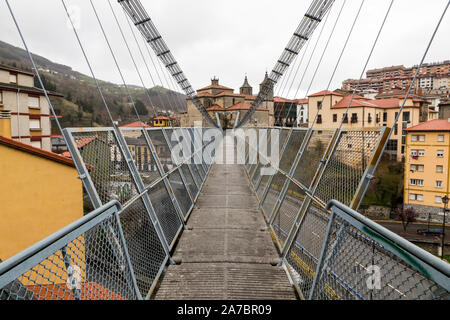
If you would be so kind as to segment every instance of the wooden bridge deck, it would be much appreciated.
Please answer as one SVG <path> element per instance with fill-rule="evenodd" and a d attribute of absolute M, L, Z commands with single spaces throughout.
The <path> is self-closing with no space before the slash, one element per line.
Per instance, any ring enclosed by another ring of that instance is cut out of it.
<path fill-rule="evenodd" d="M 250 188 L 247 176 L 242 165 L 226 165 L 214 164 L 196 204 L 198 208 L 195 208 L 191 215 L 187 225 L 193 229 L 184 231 L 174 252 L 173 259 L 181 259 L 181 265 L 170 265 L 156 294 L 156 299 L 245 299 L 296 299 L 294 291 L 283 268 L 272 265 L 279 257 L 269 233 L 262 231 L 266 226 L 253 192 Z"/>

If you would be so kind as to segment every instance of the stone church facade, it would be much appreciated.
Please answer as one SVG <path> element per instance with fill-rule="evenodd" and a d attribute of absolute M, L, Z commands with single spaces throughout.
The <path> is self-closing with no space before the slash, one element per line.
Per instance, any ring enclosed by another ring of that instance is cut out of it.
<path fill-rule="evenodd" d="M 197 90 L 198 98 L 209 114 L 216 123 L 219 118 L 222 128 L 233 128 L 236 118 L 242 119 L 249 110 L 252 104 L 256 99 L 256 95 L 253 95 L 253 89 L 246 76 L 243 84 L 240 88 L 239 93 L 234 93 L 234 89 L 220 85 L 219 80 L 215 78 L 211 79 L 211 85 Z M 274 126 L 274 99 L 273 90 L 266 97 L 263 103 L 259 105 L 255 112 L 245 126 Z M 204 119 L 191 100 L 187 98 L 187 110 L 182 113 L 181 122 L 181 126 L 194 126 L 195 121 L 201 121 L 204 127 L 210 126 L 208 122 Z M 265 78 L 260 85 L 260 90 L 268 79 L 267 72 Z"/>

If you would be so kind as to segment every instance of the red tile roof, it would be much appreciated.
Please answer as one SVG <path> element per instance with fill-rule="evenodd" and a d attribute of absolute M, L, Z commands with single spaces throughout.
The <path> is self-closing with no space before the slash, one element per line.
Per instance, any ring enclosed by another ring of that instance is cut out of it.
<path fill-rule="evenodd" d="M 295 100 L 290 100 L 285 98 L 279 97 L 274 97 L 274 102 L 279 103 L 297 103 L 297 101 Z"/>
<path fill-rule="evenodd" d="M 70 166 L 74 167 L 73 161 L 61 155 L 56 154 L 39 148 L 36 148 L 32 146 L 15 140 L 0 136 L 0 144 L 6 145 L 6 146 L 38 156 L 54 161 Z"/>
<path fill-rule="evenodd" d="M 231 90 L 233 91 L 234 89 L 220 85 L 212 85 L 205 87 L 197 90 L 197 92 L 203 91 L 211 89 L 218 89 L 227 90 Z"/>
<path fill-rule="evenodd" d="M 343 95 L 337 92 L 330 91 L 328 90 L 323 90 L 325 91 L 321 91 L 310 95 L 307 97 L 314 97 L 326 95 L 330 95 L 343 96 Z"/>
<path fill-rule="evenodd" d="M 433 120 L 421 123 L 418 125 L 405 129 L 406 131 L 410 131 L 414 132 L 414 131 L 418 132 L 423 131 L 450 131 L 450 121 L 447 119 L 437 119 Z"/>
<path fill-rule="evenodd" d="M 207 111 L 225 111 L 225 109 L 220 106 L 216 104 L 214 105 L 213 105 L 210 107 L 205 110 Z"/>
<path fill-rule="evenodd" d="M 308 104 L 308 99 L 297 99 L 297 104 Z"/>
<path fill-rule="evenodd" d="M 120 126 L 123 127 L 150 127 L 152 126 L 148 125 L 141 121 L 137 121 L 126 125 Z"/>
<path fill-rule="evenodd" d="M 358 107 L 379 107 L 375 104 L 375 100 L 371 100 L 370 102 L 366 99 L 359 96 L 355 96 L 352 101 L 350 106 L 351 108 Z M 343 99 L 333 106 L 330 108 L 332 109 L 347 108 L 349 105 L 352 96 L 350 95 L 343 98 Z"/>
<path fill-rule="evenodd" d="M 373 100 L 358 96 L 355 96 L 352 101 L 350 108 L 361 107 L 369 107 L 385 109 L 396 108 L 400 108 L 400 99 L 393 98 L 389 99 L 381 99 Z M 340 101 L 338 103 L 331 107 L 331 109 L 347 108 L 350 102 L 351 96 L 346 96 Z"/>
<path fill-rule="evenodd" d="M 153 120 L 169 120 L 169 118 L 165 116 L 157 116 L 156 118 L 155 116 Z"/>

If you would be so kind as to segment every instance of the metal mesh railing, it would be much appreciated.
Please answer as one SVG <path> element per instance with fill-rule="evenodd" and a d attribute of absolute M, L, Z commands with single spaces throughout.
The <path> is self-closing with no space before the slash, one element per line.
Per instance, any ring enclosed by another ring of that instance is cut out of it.
<path fill-rule="evenodd" d="M 179 235 L 210 168 L 210 161 L 202 158 L 204 146 L 201 139 L 189 139 L 188 150 L 183 149 L 182 163 L 175 163 L 172 158 L 172 150 L 183 137 L 193 137 L 194 129 L 184 128 L 183 136 L 177 141 L 172 140 L 166 129 L 150 130 L 139 128 L 115 130 L 111 128 L 91 129 L 65 129 L 63 133 L 69 142 L 69 149 L 85 189 L 85 208 L 96 208 L 91 213 L 30 248 L 0 264 L 0 299 L 134 299 L 149 298 L 170 256 L 170 251 Z"/>
<path fill-rule="evenodd" d="M 435 276 L 426 271 L 439 259 L 432 256 L 428 257 L 417 267 L 417 261 L 412 261 L 404 258 L 411 256 L 411 252 L 424 251 L 413 245 L 395 251 L 386 249 L 386 243 L 380 244 L 379 238 L 375 234 L 340 217 L 330 218 L 331 212 L 326 207 L 326 203 L 332 199 L 340 201 L 350 208 L 357 208 L 381 154 L 382 146 L 387 133 L 386 128 L 374 129 L 314 130 L 272 128 L 280 133 L 279 140 L 280 160 L 279 165 L 270 161 L 270 153 L 263 152 L 258 155 L 256 163 L 245 162 L 244 167 L 254 188 L 263 213 L 268 220 L 270 231 L 281 252 L 282 258 L 300 296 L 306 299 L 436 299 L 448 298 L 448 289 L 450 282 L 448 275 L 448 265 L 441 266 L 438 271 L 434 270 Z M 384 276 L 380 290 L 376 291 L 367 286 L 367 272 L 373 269 L 372 264 L 382 269 Z M 260 170 L 266 167 L 267 162 L 273 169 L 274 175 L 263 175 Z M 249 151 L 257 152 L 256 147 L 246 143 L 246 161 L 250 159 Z M 270 142 L 267 147 L 273 146 Z"/>
<path fill-rule="evenodd" d="M 61 232 L 48 238 L 13 258 L 0 264 L 0 299 L 5 300 L 76 300 L 137 299 L 136 289 L 131 268 L 127 258 L 123 236 L 118 219 L 117 205 L 108 205 L 94 212 L 77 223 L 70 225 Z"/>
<path fill-rule="evenodd" d="M 367 219 L 337 201 L 333 201 L 330 205 L 332 212 L 317 271 L 317 276 L 310 297 L 314 299 L 379 300 L 435 300 L 450 299 L 450 270 L 449 265 Z"/>

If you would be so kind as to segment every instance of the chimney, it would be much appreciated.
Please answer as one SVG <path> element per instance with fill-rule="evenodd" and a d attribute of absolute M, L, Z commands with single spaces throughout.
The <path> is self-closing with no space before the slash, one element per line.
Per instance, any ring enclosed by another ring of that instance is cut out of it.
<path fill-rule="evenodd" d="M 11 138 L 11 115 L 10 111 L 4 110 L 0 110 L 0 136 L 5 136 L 3 137 Z"/>

